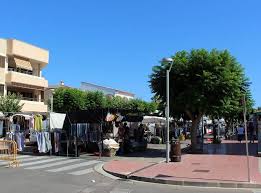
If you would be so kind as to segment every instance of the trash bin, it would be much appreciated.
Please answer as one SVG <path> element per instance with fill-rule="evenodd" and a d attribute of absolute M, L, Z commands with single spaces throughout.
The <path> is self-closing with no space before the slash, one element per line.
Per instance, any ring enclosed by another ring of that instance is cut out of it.
<path fill-rule="evenodd" d="M 180 141 L 178 140 L 172 140 L 171 143 L 170 154 L 170 158 L 171 162 L 180 162 L 181 160 L 181 148 Z"/>

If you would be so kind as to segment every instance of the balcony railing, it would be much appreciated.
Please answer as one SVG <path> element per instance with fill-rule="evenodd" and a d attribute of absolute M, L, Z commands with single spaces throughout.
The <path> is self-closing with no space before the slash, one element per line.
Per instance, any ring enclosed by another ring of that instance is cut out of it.
<path fill-rule="evenodd" d="M 24 69 L 16 68 L 9 67 L 8 70 L 9 71 L 21 73 L 29 75 L 35 76 L 37 75 L 33 75 L 33 72 L 29 70 Z"/>
<path fill-rule="evenodd" d="M 24 97 L 20 97 L 21 100 L 31 101 L 40 102 L 44 102 L 44 99 L 41 99 L 40 101 L 36 98 Z"/>

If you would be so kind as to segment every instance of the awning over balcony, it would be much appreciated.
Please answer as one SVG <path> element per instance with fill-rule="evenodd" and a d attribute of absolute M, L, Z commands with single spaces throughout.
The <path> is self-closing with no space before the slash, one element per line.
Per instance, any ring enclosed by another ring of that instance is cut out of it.
<path fill-rule="evenodd" d="M 34 90 L 37 90 L 44 91 L 45 88 L 40 86 L 32 85 L 25 84 L 14 82 L 10 83 L 12 84 L 7 84 L 8 86 L 22 88 Z"/>
<path fill-rule="evenodd" d="M 9 62 L 9 66 L 16 67 L 16 68 L 20 68 L 32 71 L 33 69 L 31 64 L 30 61 L 24 58 L 19 57 L 15 56 L 16 57 L 10 58 Z"/>

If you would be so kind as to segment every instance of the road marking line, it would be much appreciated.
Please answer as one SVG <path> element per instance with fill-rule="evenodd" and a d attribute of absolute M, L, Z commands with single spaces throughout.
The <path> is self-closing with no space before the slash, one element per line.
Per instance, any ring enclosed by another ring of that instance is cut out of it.
<path fill-rule="evenodd" d="M 32 167 L 26 168 L 24 169 L 31 169 L 29 170 L 36 169 L 41 169 L 51 167 L 65 164 L 75 162 L 80 160 L 74 159 L 69 159 L 71 160 L 67 160 L 53 163 L 42 165 Z"/>
<path fill-rule="evenodd" d="M 28 166 L 40 164 L 49 162 L 63 160 L 67 158 L 51 158 L 53 159 L 48 159 L 39 161 L 24 163 L 20 164 L 20 167 Z"/>
<path fill-rule="evenodd" d="M 31 158 L 23 157 L 17 157 L 17 159 L 21 162 L 35 160 L 44 159 L 41 157 L 29 157 Z M 8 161 L 0 161 L 0 163 L 3 163 Z"/>
<path fill-rule="evenodd" d="M 72 165 L 59 168 L 50 170 L 46 170 L 49 172 L 57 172 L 69 170 L 85 166 L 92 165 L 98 163 L 100 163 L 100 161 L 92 160 L 91 161 L 85 162 L 78 164 L 76 164 Z"/>
<path fill-rule="evenodd" d="M 69 173 L 69 174 L 74 175 L 81 175 L 88 174 L 93 172 L 95 171 L 91 168 L 86 169 L 82 170 L 81 170 Z"/>
<path fill-rule="evenodd" d="M 17 155 L 17 159 L 27 158 L 32 157 L 34 156 L 26 155 Z"/>
<path fill-rule="evenodd" d="M 29 158 L 25 158 L 19 159 L 20 162 L 24 162 L 37 160 L 46 159 L 46 157 L 33 157 Z"/>

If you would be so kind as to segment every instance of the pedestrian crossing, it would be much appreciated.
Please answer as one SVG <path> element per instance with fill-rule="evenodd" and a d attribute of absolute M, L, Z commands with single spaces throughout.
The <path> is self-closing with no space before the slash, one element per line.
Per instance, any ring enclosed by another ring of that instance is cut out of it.
<path fill-rule="evenodd" d="M 78 176 L 90 174 L 90 173 L 94 172 L 93 167 L 95 165 L 101 162 L 102 161 L 96 160 L 86 160 L 78 158 L 77 159 L 73 158 L 64 157 L 46 156 L 38 156 L 22 155 L 18 155 L 17 159 L 20 161 L 20 168 L 22 168 L 26 170 L 42 170 L 46 172 L 54 173 L 58 173 L 71 175 Z M 0 161 L 0 168 L 6 167 L 8 162 L 4 161 Z"/>

